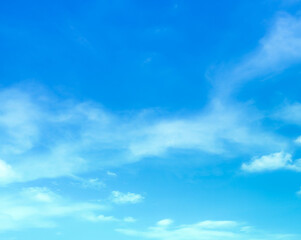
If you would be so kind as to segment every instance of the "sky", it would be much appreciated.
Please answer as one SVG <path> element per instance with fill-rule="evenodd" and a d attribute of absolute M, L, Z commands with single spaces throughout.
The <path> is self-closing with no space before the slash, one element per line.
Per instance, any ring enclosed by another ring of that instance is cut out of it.
<path fill-rule="evenodd" d="M 0 240 L 101 240 L 280 240 L 301 240 L 301 234 L 301 71 L 301 0 L 253 0 L 211 1 L 155 0 L 149 1 L 127 0 L 70 0 L 61 1 L 14 0 L 1 2 L 0 12 Z"/>

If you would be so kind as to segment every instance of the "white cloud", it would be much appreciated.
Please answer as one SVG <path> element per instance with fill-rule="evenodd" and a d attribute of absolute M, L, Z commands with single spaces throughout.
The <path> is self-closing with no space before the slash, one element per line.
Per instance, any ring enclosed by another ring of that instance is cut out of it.
<path fill-rule="evenodd" d="M 107 171 L 107 175 L 110 176 L 117 177 L 117 174 L 113 172 L 109 171 Z"/>
<path fill-rule="evenodd" d="M 12 230 L 26 228 L 47 228 L 56 226 L 56 221 L 60 218 L 69 217 L 85 219 L 85 216 L 106 209 L 103 205 L 84 202 L 76 202 L 66 199 L 47 188 L 35 187 L 28 188 L 24 188 L 21 192 L 16 192 L 12 194 L 2 194 L 0 198 L 1 203 L 0 208 L 0 231 Z"/>
<path fill-rule="evenodd" d="M 122 220 L 125 222 L 132 223 L 137 221 L 135 218 L 131 217 L 126 217 Z"/>
<path fill-rule="evenodd" d="M 102 215 L 96 215 L 92 213 L 90 213 L 88 214 L 83 216 L 84 219 L 93 222 L 118 222 L 131 223 L 136 222 L 136 219 L 132 217 L 125 217 L 122 219 L 117 218 L 113 216 L 107 216 L 100 214 Z"/>
<path fill-rule="evenodd" d="M 198 223 L 198 226 L 202 227 L 200 228 L 211 229 L 217 229 L 226 228 L 230 228 L 238 226 L 238 223 L 233 221 L 212 221 L 209 220 L 205 221 Z"/>
<path fill-rule="evenodd" d="M 71 177 L 79 183 L 78 185 L 82 187 L 82 188 L 93 189 L 98 190 L 104 188 L 106 186 L 104 182 L 101 181 L 97 178 L 88 178 L 88 179 L 75 176 L 73 176 Z"/>
<path fill-rule="evenodd" d="M 283 152 L 276 152 L 278 153 L 274 153 L 257 158 L 254 158 L 250 163 L 246 163 L 242 164 L 242 170 L 243 170 L 247 172 L 256 172 L 273 171 L 277 170 L 284 169 L 295 171 L 301 171 L 301 160 L 297 160 L 293 162 L 291 154 L 290 154 Z"/>
<path fill-rule="evenodd" d="M 129 203 L 133 204 L 141 202 L 144 198 L 143 196 L 139 194 L 133 193 L 127 192 L 129 193 L 124 193 L 117 191 L 112 191 L 111 198 L 114 203 L 119 204 L 124 204 Z"/>
<path fill-rule="evenodd" d="M 40 202 L 50 203 L 55 201 L 60 198 L 59 197 L 58 195 L 51 191 L 47 188 L 43 187 L 44 188 L 38 187 L 31 187 L 27 188 L 24 188 L 21 193 L 21 195 L 27 198 L 35 201 Z"/>
<path fill-rule="evenodd" d="M 166 228 L 161 226 L 148 227 L 148 230 L 142 231 L 135 230 L 129 229 L 117 229 L 117 231 L 126 235 L 140 239 L 149 239 L 172 240 L 219 240 L 223 239 L 236 240 L 255 240 L 278 239 L 295 240 L 299 239 L 299 236 L 288 234 L 269 234 L 259 231 L 255 231 L 251 227 L 237 222 L 231 221 L 205 221 L 194 224 L 175 226 Z M 248 227 L 248 231 L 244 230 Z"/>
<path fill-rule="evenodd" d="M 171 219 L 164 219 L 157 222 L 158 227 L 159 226 L 164 226 L 162 227 L 167 226 L 168 226 L 172 224 L 173 222 L 173 220 Z"/>
<path fill-rule="evenodd" d="M 296 144 L 301 145 L 301 136 L 300 136 L 296 138 L 295 141 Z"/>
<path fill-rule="evenodd" d="M 297 102 L 292 104 L 287 104 L 280 109 L 275 115 L 276 118 L 284 121 L 291 124 L 301 125 L 301 104 Z"/>
<path fill-rule="evenodd" d="M 247 105 L 239 106 L 234 103 L 221 102 L 217 100 L 211 103 L 202 113 L 193 117 L 161 120 L 157 123 L 145 127 L 136 131 L 136 139 L 130 143 L 130 150 L 133 155 L 139 158 L 146 156 L 159 156 L 164 154 L 170 149 L 191 149 L 214 154 L 221 154 L 226 155 L 230 153 L 234 154 L 239 152 L 248 151 L 252 149 L 266 147 L 275 148 L 277 145 L 282 147 L 285 145 L 283 140 L 278 137 L 264 131 L 256 126 L 255 122 L 260 121 L 261 117 L 250 110 L 248 113 L 240 109 L 249 109 Z M 234 146 L 240 146 L 240 148 L 231 149 Z"/>
<path fill-rule="evenodd" d="M 228 142 L 240 145 L 242 149 L 261 145 L 262 146 L 275 146 L 280 139 L 273 141 L 271 134 L 254 127 L 254 122 L 248 118 L 255 116 L 250 112 L 239 110 L 233 107 L 234 103 L 229 101 L 229 95 L 247 81 L 286 69 L 293 64 L 301 61 L 301 18 L 292 16 L 288 14 L 279 14 L 275 19 L 268 32 L 261 40 L 258 48 L 235 65 L 227 68 L 227 70 L 221 70 L 218 74 L 213 76 L 215 84 L 211 102 L 207 107 L 207 111 L 202 111 L 199 115 L 189 118 L 167 119 L 163 119 L 157 123 L 146 127 L 142 129 L 137 129 L 137 140 L 130 143 L 130 149 L 133 155 L 138 157 L 162 155 L 170 149 L 195 149 L 206 152 L 217 154 L 223 154 L 227 151 L 225 146 Z M 240 108 L 245 108 L 248 106 L 240 106 Z"/>
<path fill-rule="evenodd" d="M 92 214 L 85 216 L 85 219 L 90 221 L 93 222 L 111 222 L 118 221 L 118 219 L 112 216 L 96 215 L 96 216 Z"/>
<path fill-rule="evenodd" d="M 10 164 L 3 165 L 8 175 L 0 175 L 0 182 L 5 183 L 17 181 L 29 181 L 41 178 L 54 178 L 62 176 L 71 176 L 94 169 L 120 165 L 137 161 L 149 156 L 160 157 L 173 149 L 195 150 L 212 154 L 232 155 L 244 151 L 249 152 L 255 149 L 264 149 L 268 146 L 272 150 L 284 147 L 285 142 L 280 138 L 259 128 L 257 123 L 262 118 L 246 105 L 242 106 L 232 103 L 214 101 L 205 109 L 199 113 L 191 116 L 158 117 L 155 112 L 147 111 L 138 112 L 130 117 L 110 113 L 94 103 L 77 103 L 70 100 L 59 100 L 46 94 L 36 94 L 20 88 L 13 88 L 0 91 L 0 129 L 2 133 L 0 137 L 0 157 Z"/>
<path fill-rule="evenodd" d="M 18 178 L 16 173 L 14 171 L 11 166 L 4 161 L 0 159 L 0 183 L 4 183 L 12 181 L 17 179 Z"/>
<path fill-rule="evenodd" d="M 252 53 L 247 55 L 244 59 L 235 66 L 229 67 L 230 70 L 222 71 L 215 77 L 216 81 L 216 88 L 217 94 L 221 97 L 228 96 L 244 82 L 269 74 L 281 71 L 287 68 L 292 64 L 300 62 L 301 58 L 301 18 L 282 13 L 278 15 L 267 34 L 261 39 L 259 47 Z"/>

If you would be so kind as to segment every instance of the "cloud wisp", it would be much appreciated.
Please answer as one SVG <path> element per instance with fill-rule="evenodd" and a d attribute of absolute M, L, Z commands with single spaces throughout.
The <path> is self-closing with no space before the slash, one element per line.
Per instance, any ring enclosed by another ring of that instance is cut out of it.
<path fill-rule="evenodd" d="M 29 228 L 55 228 L 61 220 L 69 218 L 78 221 L 85 221 L 95 223 L 102 223 L 109 222 L 118 224 L 119 223 L 132 223 L 136 222 L 136 219 L 130 216 L 118 218 L 110 215 L 104 215 L 103 213 L 111 209 L 110 204 L 100 204 L 99 200 L 97 201 L 78 201 L 72 198 L 68 198 L 46 187 L 26 187 L 12 193 L 2 193 L 0 200 L 1 204 L 0 209 L 0 233 L 12 230 L 19 230 Z M 122 203 L 138 203 L 138 195 L 126 195 L 127 199 L 121 199 Z"/>
<path fill-rule="evenodd" d="M 131 217 L 125 217 L 121 219 L 117 218 L 113 216 L 98 215 L 91 213 L 84 215 L 83 218 L 88 221 L 93 222 L 120 222 L 129 223 L 133 223 L 137 221 L 135 218 Z"/>
<path fill-rule="evenodd" d="M 0 231 L 14 230 L 26 228 L 45 228 L 56 227 L 56 220 L 68 217 L 82 219 L 86 219 L 86 215 L 105 210 L 105 206 L 98 204 L 86 202 L 78 202 L 69 200 L 45 187 L 28 187 L 30 188 L 25 188 L 20 191 L 13 194 L 2 194 L 1 198 L 0 215 Z"/>
<path fill-rule="evenodd" d="M 301 126 L 301 104 L 298 102 L 297 102 L 290 104 L 286 104 L 281 108 L 274 114 L 274 118 L 286 122 L 286 123 L 296 125 Z"/>
<path fill-rule="evenodd" d="M 272 171 L 281 170 L 281 169 L 294 171 L 301 172 L 301 159 L 299 159 L 293 162 L 291 154 L 283 152 L 276 152 L 278 153 L 274 153 L 267 155 L 262 156 L 258 158 L 254 158 L 250 163 L 243 163 L 241 168 L 244 171 L 252 173 L 257 172 L 261 172 Z"/>
<path fill-rule="evenodd" d="M 214 100 L 210 106 L 195 115 L 180 117 L 158 117 L 155 112 L 142 111 L 135 114 L 114 114 L 91 102 L 84 102 L 80 103 L 69 100 L 59 100 L 47 95 L 36 94 L 17 88 L 11 88 L 0 91 L 0 98 L 2 102 L 0 109 L 0 128 L 2 132 L 0 139 L 0 183 L 20 182 L 29 181 L 41 178 L 54 178 L 62 176 L 70 176 L 90 170 L 92 165 L 94 169 L 105 167 L 119 166 L 123 164 L 139 161 L 146 157 L 160 157 L 166 155 L 171 149 L 186 150 L 193 150 L 218 155 L 237 154 L 241 152 L 250 152 L 255 149 L 264 149 L 268 145 L 272 151 L 285 145 L 285 141 L 274 134 L 264 131 L 258 124 L 261 118 L 246 105 L 243 111 L 241 105 L 230 104 L 226 105 Z"/>
<path fill-rule="evenodd" d="M 226 70 L 222 70 L 214 77 L 215 87 L 215 93 L 218 98 L 227 98 L 245 82 L 279 72 L 286 69 L 293 64 L 299 63 L 301 60 L 301 18 L 292 16 L 292 15 L 282 13 L 277 16 L 274 22 L 266 35 L 260 40 L 260 44 L 256 50 L 249 54 L 237 64 L 231 66 Z"/>
<path fill-rule="evenodd" d="M 135 204 L 140 202 L 143 201 L 144 197 L 142 195 L 134 193 L 128 192 L 129 193 L 124 193 L 117 191 L 112 191 L 111 196 L 111 201 L 117 204 Z"/>
<path fill-rule="evenodd" d="M 130 229 L 117 229 L 117 231 L 128 236 L 135 237 L 138 239 L 148 239 L 171 240 L 218 240 L 222 239 L 233 240 L 250 240 L 281 239 L 294 240 L 298 239 L 298 236 L 287 234 L 269 234 L 259 231 L 254 230 L 254 228 L 244 224 L 233 221 L 209 221 L 209 220 L 188 225 L 173 226 L 171 221 L 168 222 L 168 224 L 160 224 L 166 220 L 161 220 L 154 226 L 150 227 L 146 230 L 142 231 Z"/>

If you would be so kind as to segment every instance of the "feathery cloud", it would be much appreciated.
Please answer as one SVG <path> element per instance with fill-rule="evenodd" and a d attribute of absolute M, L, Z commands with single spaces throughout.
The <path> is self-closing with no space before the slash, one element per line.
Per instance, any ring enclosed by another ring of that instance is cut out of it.
<path fill-rule="evenodd" d="M 250 163 L 243 163 L 242 166 L 242 170 L 246 171 L 247 172 L 256 172 L 273 171 L 283 169 L 295 171 L 301 171 L 301 160 L 297 160 L 293 162 L 291 154 L 283 152 L 276 152 L 278 153 L 274 153 L 267 155 L 262 156 L 258 158 L 254 158 Z"/>
<path fill-rule="evenodd" d="M 85 219 L 85 215 L 107 209 L 103 205 L 84 202 L 78 202 L 69 200 L 55 193 L 49 189 L 44 187 L 31 187 L 29 188 L 23 188 L 22 191 L 11 194 L 2 194 L 0 199 L 1 203 L 0 210 L 0 231 L 13 230 L 27 228 L 47 228 L 56 226 L 56 221 L 60 218 L 68 217 Z"/>
<path fill-rule="evenodd" d="M 173 117 L 158 117 L 156 113 L 148 114 L 144 111 L 129 116 L 110 113 L 94 103 L 88 102 L 77 103 L 70 100 L 59 100 L 46 94 L 37 94 L 25 91 L 19 88 L 13 88 L 0 91 L 1 104 L 0 109 L 0 129 L 2 133 L 0 137 L 0 155 L 2 159 L 0 171 L 0 183 L 18 182 L 24 182 L 42 178 L 54 178 L 62 176 L 73 176 L 93 169 L 116 166 L 141 160 L 146 157 L 160 157 L 169 153 L 172 149 L 195 150 L 211 154 L 234 155 L 244 151 L 249 152 L 255 149 L 264 149 L 268 146 L 271 151 L 284 147 L 285 141 L 272 133 L 266 132 L 258 126 L 259 116 L 244 105 L 244 110 L 234 104 L 223 104 L 217 100 L 212 102 L 210 106 L 193 116 Z"/>
<path fill-rule="evenodd" d="M 129 193 L 124 193 L 117 191 L 112 191 L 111 198 L 114 203 L 119 204 L 125 204 L 129 203 L 133 204 L 138 203 L 142 201 L 143 201 L 144 197 L 143 196 L 139 194 L 133 193 L 127 192 Z"/>
<path fill-rule="evenodd" d="M 296 138 L 294 142 L 299 145 L 301 145 L 301 136 L 300 136 Z"/>
<path fill-rule="evenodd" d="M 298 102 L 294 102 L 296 103 L 288 104 L 287 104 L 277 111 L 275 115 L 274 116 L 275 118 L 283 121 L 290 124 L 301 125 L 301 104 Z"/>
<path fill-rule="evenodd" d="M 296 240 L 300 237 L 295 235 L 289 234 L 269 234 L 259 231 L 254 230 L 250 226 L 246 225 L 233 221 L 205 221 L 194 224 L 174 226 L 169 225 L 164 227 L 156 225 L 158 226 L 149 227 L 148 230 L 142 231 L 135 230 L 129 229 L 117 229 L 115 230 L 121 233 L 132 237 L 136 237 L 140 239 L 149 239 L 172 240 L 218 240 L 222 239 L 235 240 L 249 240 L 282 239 Z"/>
<path fill-rule="evenodd" d="M 3 183 L 9 182 L 14 180 L 18 178 L 17 174 L 13 171 L 12 167 L 4 161 L 0 159 L 0 182 Z"/>
<path fill-rule="evenodd" d="M 157 222 L 158 227 L 159 226 L 164 226 L 162 227 L 167 226 L 168 226 L 172 224 L 173 222 L 173 220 L 171 219 L 163 219 Z"/>
<path fill-rule="evenodd" d="M 277 16 L 269 31 L 261 40 L 258 48 L 250 54 L 247 55 L 244 59 L 234 66 L 230 67 L 225 71 L 220 71 L 214 78 L 216 82 L 216 94 L 220 97 L 229 97 L 229 95 L 247 81 L 253 80 L 266 75 L 284 70 L 290 66 L 301 61 L 301 17 L 295 17 L 286 13 Z"/>

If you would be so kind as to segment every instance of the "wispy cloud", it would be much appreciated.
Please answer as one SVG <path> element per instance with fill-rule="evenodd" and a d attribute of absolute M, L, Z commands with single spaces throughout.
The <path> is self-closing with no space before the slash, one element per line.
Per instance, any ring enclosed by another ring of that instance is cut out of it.
<path fill-rule="evenodd" d="M 123 217 L 116 217 L 109 215 L 104 215 L 103 212 L 107 212 L 110 208 L 109 205 L 101 204 L 97 201 L 90 202 L 88 201 L 79 201 L 76 199 L 67 197 L 46 187 L 27 187 L 13 192 L 7 192 L 3 191 L 0 198 L 0 232 L 12 230 L 18 230 L 26 228 L 51 228 L 56 227 L 60 220 L 68 218 L 75 220 L 85 221 L 98 223 L 105 222 L 126 223 L 132 223 L 137 222 L 135 218 L 129 216 Z M 121 199 L 121 203 L 135 203 L 139 200 L 139 195 L 124 194 L 125 199 Z"/>
<path fill-rule="evenodd" d="M 90 213 L 83 216 L 84 219 L 93 222 L 117 222 L 132 223 L 136 222 L 136 219 L 132 217 L 125 217 L 122 219 L 117 218 L 113 216 L 105 216 L 101 214 L 102 215 L 98 215 L 91 213 Z"/>
<path fill-rule="evenodd" d="M 301 61 L 301 18 L 292 16 L 288 14 L 281 13 L 276 17 L 274 22 L 266 35 L 260 40 L 260 44 L 258 48 L 243 59 L 238 63 L 233 66 L 229 66 L 227 70 L 222 70 L 214 77 L 216 84 L 216 94 L 220 97 L 227 97 L 243 84 L 247 81 L 256 79 L 257 78 L 276 73 L 285 69 L 292 65 Z"/>
<path fill-rule="evenodd" d="M 104 188 L 106 186 L 104 182 L 101 181 L 97 178 L 89 178 L 87 179 L 75 176 L 73 176 L 71 177 L 79 183 L 77 184 L 83 188 L 92 189 L 98 190 Z"/>
<path fill-rule="evenodd" d="M 249 226 L 233 221 L 205 221 L 194 224 L 186 225 L 172 226 L 171 223 L 167 225 L 158 225 L 151 227 L 144 231 L 141 231 L 129 229 L 117 229 L 117 231 L 126 235 L 139 238 L 148 239 L 173 240 L 218 240 L 222 239 L 237 240 L 250 240 L 257 239 L 255 240 L 276 239 L 285 239 L 296 240 L 299 236 L 288 234 L 269 234 L 262 232 L 253 230 Z"/>
<path fill-rule="evenodd" d="M 139 194 L 133 193 L 127 192 L 129 193 L 124 193 L 117 191 L 112 191 L 111 198 L 114 203 L 119 204 L 125 204 L 129 203 L 133 204 L 141 202 L 144 198 L 143 196 Z"/>
<path fill-rule="evenodd" d="M 53 203 L 54 202 L 60 199 L 61 199 L 61 197 L 45 187 L 31 187 L 27 188 L 24 188 L 21 192 L 21 196 L 26 198 L 27 199 L 32 200 L 35 202 Z"/>
<path fill-rule="evenodd" d="M 4 161 L 0 159 L 0 182 L 4 183 L 12 181 L 19 178 L 18 177 L 17 174 L 13 171 L 11 166 Z"/>
<path fill-rule="evenodd" d="M 296 138 L 294 142 L 299 145 L 301 145 L 301 136 L 300 136 Z"/>
<path fill-rule="evenodd" d="M 117 174 L 113 172 L 109 171 L 107 171 L 107 174 L 108 176 L 117 177 Z"/>
<path fill-rule="evenodd" d="M 93 214 L 89 214 L 85 216 L 85 219 L 90 221 L 93 222 L 115 222 L 119 220 L 113 216 L 96 215 Z"/>
<path fill-rule="evenodd" d="M 45 187 L 32 187 L 28 188 L 25 188 L 20 191 L 13 194 L 2 194 L 0 199 L 1 203 L 0 210 L 0 231 L 12 230 L 26 228 L 47 228 L 56 226 L 56 221 L 61 218 L 68 217 L 84 219 L 87 214 L 102 211 L 107 208 L 103 205 L 85 202 L 71 201 Z"/>
<path fill-rule="evenodd" d="M 132 217 L 126 217 L 124 218 L 123 219 L 124 222 L 132 223 L 137 221 L 138 220 Z"/>
<path fill-rule="evenodd" d="M 290 124 L 301 125 L 301 105 L 299 102 L 295 102 L 295 103 L 285 105 L 277 111 L 274 115 L 275 118 L 283 121 Z"/>
<path fill-rule="evenodd" d="M 301 171 L 301 160 L 299 159 L 294 162 L 293 162 L 291 154 L 283 152 L 276 152 L 278 153 L 274 153 L 267 155 L 262 156 L 258 158 L 254 158 L 250 163 L 244 163 L 242 166 L 242 170 L 246 171 L 247 172 L 258 172 L 273 171 L 283 169 L 295 171 Z"/>
<path fill-rule="evenodd" d="M 95 103 L 89 102 L 80 103 L 69 100 L 60 100 L 46 94 L 37 94 L 17 88 L 0 90 L 0 98 L 2 102 L 0 109 L 0 128 L 2 132 L 0 139 L 0 155 L 2 159 L 0 177 L 1 184 L 17 181 L 29 181 L 41 178 L 53 178 L 63 176 L 70 176 L 97 168 L 115 166 L 138 161 L 146 157 L 161 157 L 173 149 L 194 150 L 211 154 L 235 155 L 241 152 L 249 152 L 255 149 L 264 149 L 268 146 L 271 151 L 280 147 L 284 149 L 285 141 L 272 133 L 266 132 L 257 124 L 261 117 L 244 104 L 244 111 L 241 105 L 222 103 L 216 100 L 199 113 L 191 116 L 159 116 L 154 112 L 150 114 L 144 111 L 129 115 L 114 114 L 107 111 Z"/>
<path fill-rule="evenodd" d="M 157 222 L 158 227 L 159 226 L 168 226 L 172 224 L 173 222 L 173 220 L 171 219 L 163 219 Z"/>

